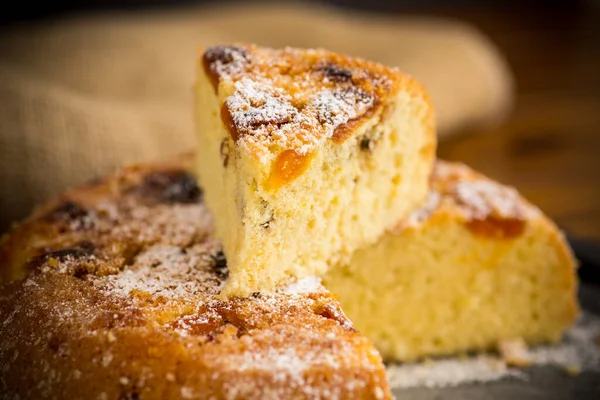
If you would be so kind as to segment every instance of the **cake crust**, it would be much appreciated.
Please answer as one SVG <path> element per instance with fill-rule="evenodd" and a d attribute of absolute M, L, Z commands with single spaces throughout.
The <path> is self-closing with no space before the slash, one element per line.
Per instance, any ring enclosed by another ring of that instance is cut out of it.
<path fill-rule="evenodd" d="M 515 188 L 495 182 L 482 174 L 461 163 L 437 160 L 432 173 L 428 197 L 423 207 L 415 211 L 405 220 L 401 222 L 389 232 L 401 234 L 405 228 L 417 228 L 433 219 L 445 216 L 456 218 L 467 226 L 474 234 L 491 238 L 502 239 L 508 239 L 518 237 L 524 230 L 528 220 L 545 218 L 540 210 L 521 196 Z M 568 248 L 564 248 L 565 253 L 571 252 Z"/>
<path fill-rule="evenodd" d="M 325 290 L 315 277 L 270 292 L 254 293 L 250 298 L 221 301 L 218 295 L 229 271 L 219 243 L 213 236 L 212 221 L 202 202 L 202 193 L 187 170 L 191 157 L 160 165 L 131 167 L 102 182 L 74 190 L 44 206 L 14 230 L 0 246 L 4 284 L 0 288 L 1 342 L 0 347 L 3 393 L 23 399 L 52 398 L 129 399 L 228 399 L 335 398 L 387 399 L 390 395 L 381 358 L 366 338 L 356 332 L 334 296 Z"/>
<path fill-rule="evenodd" d="M 301 155 L 309 154 L 324 140 L 331 138 L 334 142 L 342 143 L 350 137 L 354 128 L 367 118 L 373 115 L 381 105 L 386 103 L 410 79 L 395 69 L 361 59 L 348 57 L 321 49 L 272 49 L 249 45 L 209 47 L 202 55 L 202 64 L 217 94 L 227 95 L 221 110 L 221 116 L 232 138 L 247 148 L 249 153 L 259 158 L 271 153 L 278 154 L 290 149 Z"/>

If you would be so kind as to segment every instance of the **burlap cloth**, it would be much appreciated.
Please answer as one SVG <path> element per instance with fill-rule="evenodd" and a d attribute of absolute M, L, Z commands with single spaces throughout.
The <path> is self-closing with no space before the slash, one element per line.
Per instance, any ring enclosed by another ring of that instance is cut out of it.
<path fill-rule="evenodd" d="M 214 6 L 210 8 L 189 8 L 151 13 L 92 16 L 13 27 L 0 33 L 0 231 L 6 228 L 11 220 L 24 217 L 35 204 L 72 186 L 106 173 L 125 163 L 168 156 L 192 148 L 194 144 L 191 89 L 198 46 L 236 41 L 254 42 L 272 46 L 322 47 L 395 65 L 426 83 L 437 107 L 440 136 L 497 123 L 504 117 L 512 101 L 511 76 L 502 58 L 486 38 L 470 27 L 455 21 L 346 12 L 321 6 L 246 5 Z"/>

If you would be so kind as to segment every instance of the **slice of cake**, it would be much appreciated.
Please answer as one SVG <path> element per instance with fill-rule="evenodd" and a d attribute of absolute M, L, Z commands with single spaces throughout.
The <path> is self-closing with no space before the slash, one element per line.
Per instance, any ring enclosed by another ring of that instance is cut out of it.
<path fill-rule="evenodd" d="M 193 177 L 177 164 L 158 167 L 129 169 L 100 183 L 70 192 L 42 208 L 0 244 L 2 277 L 22 278 L 0 286 L 0 345 L 1 397 L 15 399 L 317 399 L 390 399 L 390 394 L 380 356 L 367 338 L 356 332 L 334 296 L 328 293 L 316 280 L 308 280 L 271 292 L 256 293 L 247 299 L 220 300 L 217 295 L 228 273 L 220 244 L 213 236 L 210 216 L 201 201 L 202 194 Z"/>
<path fill-rule="evenodd" d="M 416 81 L 392 68 L 322 50 L 272 49 L 244 45 L 232 47 L 212 47 L 203 52 L 199 63 L 196 90 L 196 117 L 199 141 L 197 173 L 206 193 L 206 203 L 215 217 L 217 236 L 222 240 L 231 273 L 223 291 L 225 296 L 247 296 L 256 291 L 269 289 L 288 279 L 321 273 L 329 266 L 347 262 L 355 249 L 376 241 L 383 232 L 425 200 L 435 152 L 434 118 L 428 96 Z"/>
<path fill-rule="evenodd" d="M 562 234 L 552 222 L 513 189 L 494 182 L 464 166 L 439 161 L 435 169 L 428 201 L 424 208 L 412 214 L 373 246 L 357 252 L 349 264 L 331 271 L 324 281 L 328 288 L 339 295 L 344 309 L 360 331 L 373 340 L 385 359 L 408 361 L 430 356 L 441 356 L 465 351 L 494 349 L 501 341 L 521 338 L 531 344 L 557 341 L 576 318 L 577 312 L 575 262 Z"/>

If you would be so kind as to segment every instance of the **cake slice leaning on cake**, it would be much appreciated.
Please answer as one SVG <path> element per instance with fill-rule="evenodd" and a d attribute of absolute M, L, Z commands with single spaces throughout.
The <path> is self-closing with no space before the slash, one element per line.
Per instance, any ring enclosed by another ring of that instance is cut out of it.
<path fill-rule="evenodd" d="M 355 249 L 374 243 L 393 222 L 405 217 L 425 199 L 435 153 L 434 117 L 428 96 L 416 81 L 392 68 L 322 50 L 281 49 L 275 50 L 249 45 L 205 49 L 199 63 L 196 90 L 196 115 L 199 143 L 197 173 L 206 193 L 206 203 L 215 217 L 216 234 L 222 241 L 230 269 L 230 277 L 223 290 L 225 296 L 247 296 L 257 291 L 271 288 L 291 278 L 323 273 L 328 267 L 347 262 Z"/>
<path fill-rule="evenodd" d="M 0 287 L 0 370 L 2 399 L 216 399 L 390 399 L 390 394 L 381 358 L 368 339 L 357 332 L 341 310 L 338 300 L 313 279 L 243 299 L 221 300 L 217 297 L 228 272 L 219 241 L 214 238 L 211 218 L 202 201 L 202 192 L 183 165 L 192 163 L 176 162 L 158 166 L 129 168 L 98 184 L 76 189 L 40 208 L 34 215 L 18 226 L 0 245 L 0 267 L 3 283 Z"/>
<path fill-rule="evenodd" d="M 522 198 L 514 189 L 497 183 L 461 164 L 438 161 L 433 174 L 427 204 L 400 223 L 376 244 L 357 252 L 349 264 L 341 268 L 332 269 L 324 279 L 326 286 L 340 297 L 344 310 L 362 333 L 371 338 L 386 360 L 409 361 L 431 356 L 440 356 L 469 351 L 494 349 L 504 340 L 522 339 L 531 344 L 558 341 L 575 320 L 578 310 L 576 295 L 576 264 L 562 233 L 541 211 Z"/>

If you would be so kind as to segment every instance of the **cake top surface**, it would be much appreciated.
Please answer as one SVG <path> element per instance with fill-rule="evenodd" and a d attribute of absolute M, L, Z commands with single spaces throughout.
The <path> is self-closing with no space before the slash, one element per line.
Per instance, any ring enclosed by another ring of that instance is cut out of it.
<path fill-rule="evenodd" d="M 539 210 L 524 199 L 515 188 L 498 183 L 477 172 L 463 164 L 437 160 L 431 178 L 431 189 L 427 200 L 424 206 L 411 214 L 407 220 L 400 224 L 400 230 L 407 226 L 418 226 L 428 220 L 434 214 L 447 212 L 455 214 L 459 213 L 467 223 L 477 224 L 478 228 L 482 228 L 485 222 L 489 228 L 492 224 L 504 232 L 521 230 L 524 222 L 528 219 L 541 215 Z M 477 233 L 484 233 L 481 229 Z"/>
<path fill-rule="evenodd" d="M 378 355 L 367 339 L 356 333 L 336 299 L 324 289 L 317 278 L 306 279 L 270 293 L 255 293 L 251 298 L 222 301 L 218 295 L 228 273 L 220 243 L 214 239 L 211 218 L 202 202 L 202 192 L 182 164 L 189 165 L 187 160 L 157 167 L 132 167 L 102 182 L 72 191 L 41 208 L 0 244 L 0 258 L 4 280 L 27 275 L 0 287 L 0 333 L 3 339 L 0 349 L 0 367 L 16 380 L 37 378 L 41 383 L 37 389 L 55 391 L 73 383 L 73 379 L 105 385 L 107 398 L 114 398 L 112 391 L 133 396 L 151 392 L 166 381 L 189 398 L 205 398 L 211 393 L 220 398 L 241 398 L 258 396 L 257 385 L 262 385 L 267 398 L 279 398 L 299 393 L 327 396 L 353 393 L 355 387 L 386 393 L 385 374 L 376 374 Z M 150 366 L 146 372 L 140 365 Z"/>
<path fill-rule="evenodd" d="M 376 113 L 408 78 L 392 68 L 357 58 L 352 58 L 324 50 L 286 48 L 278 50 L 249 45 L 211 47 L 205 50 L 202 56 L 202 67 L 223 102 L 221 116 L 233 139 L 252 154 L 261 157 L 270 154 L 277 154 L 289 149 L 303 155 L 308 154 L 328 138 L 341 143 L 352 135 L 355 126 L 363 119 Z"/>

